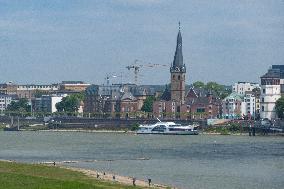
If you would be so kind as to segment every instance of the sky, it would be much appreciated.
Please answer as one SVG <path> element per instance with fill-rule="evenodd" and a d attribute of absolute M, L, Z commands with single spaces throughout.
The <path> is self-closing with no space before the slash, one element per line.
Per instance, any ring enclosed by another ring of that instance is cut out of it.
<path fill-rule="evenodd" d="M 125 66 L 132 65 L 137 59 L 139 64 L 165 64 L 169 66 L 142 67 L 138 76 L 138 84 L 165 84 L 170 82 L 170 75 L 169 68 L 174 56 L 179 20 L 181 24 L 181 31 L 183 39 L 183 52 L 184 62 L 187 68 L 186 79 L 187 84 L 197 81 L 207 82 L 212 81 L 228 85 L 240 81 L 259 82 L 259 77 L 264 74 L 272 64 L 284 64 L 284 0 L 143 0 L 0 0 L 0 83 L 11 81 L 21 84 L 43 84 L 56 83 L 66 80 L 79 80 L 95 84 L 103 84 L 107 75 L 122 75 L 122 77 L 111 77 L 111 83 L 128 82 L 134 82 L 133 70 L 128 71 Z"/>

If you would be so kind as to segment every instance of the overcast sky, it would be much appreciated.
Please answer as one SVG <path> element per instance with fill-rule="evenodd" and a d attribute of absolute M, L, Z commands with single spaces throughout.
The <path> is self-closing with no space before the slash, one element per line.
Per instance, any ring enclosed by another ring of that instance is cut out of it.
<path fill-rule="evenodd" d="M 12 81 L 23 84 L 30 83 L 55 83 L 65 80 L 79 80 L 102 85 L 107 74 L 124 73 L 123 82 L 134 82 L 133 74 L 124 67 L 134 63 L 135 59 L 139 59 L 141 64 L 150 62 L 154 64 L 167 64 L 169 67 L 142 68 L 139 77 L 139 84 L 164 84 L 169 83 L 170 77 L 169 68 L 174 56 L 179 20 L 181 24 L 181 29 L 183 40 L 183 50 L 184 62 L 187 67 L 186 82 L 189 84 L 198 80 L 205 82 L 214 81 L 225 84 L 232 84 L 238 81 L 246 81 L 259 82 L 259 78 L 273 64 L 284 64 L 284 0 L 278 0 L 188 0 L 0 0 L 0 82 Z M 112 78 L 113 83 L 120 82 L 118 78 Z"/>

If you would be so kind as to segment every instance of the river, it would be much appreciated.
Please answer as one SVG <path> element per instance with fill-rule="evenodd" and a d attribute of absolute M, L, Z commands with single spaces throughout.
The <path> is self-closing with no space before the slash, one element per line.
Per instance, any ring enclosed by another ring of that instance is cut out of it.
<path fill-rule="evenodd" d="M 70 163 L 65 165 L 109 172 L 122 175 L 134 177 L 145 180 L 150 177 L 154 183 L 160 183 L 186 189 L 213 189 L 238 188 L 265 189 L 269 188 L 282 189 L 284 185 L 284 137 L 266 137 L 258 136 L 254 137 L 242 136 L 201 135 L 193 136 L 174 136 L 152 135 L 141 135 L 114 133 L 61 132 L 8 132 L 0 131 L 0 159 L 14 160 L 21 162 L 69 161 L 76 161 L 76 163 Z"/>

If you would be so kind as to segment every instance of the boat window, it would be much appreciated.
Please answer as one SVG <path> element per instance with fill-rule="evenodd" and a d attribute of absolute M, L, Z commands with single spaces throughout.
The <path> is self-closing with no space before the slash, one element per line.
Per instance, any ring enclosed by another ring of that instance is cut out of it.
<path fill-rule="evenodd" d="M 155 127 L 151 130 L 154 131 L 164 132 L 166 130 L 166 126 L 164 125 L 160 125 Z"/>
<path fill-rule="evenodd" d="M 187 131 L 189 129 L 179 128 L 169 128 L 169 131 Z"/>

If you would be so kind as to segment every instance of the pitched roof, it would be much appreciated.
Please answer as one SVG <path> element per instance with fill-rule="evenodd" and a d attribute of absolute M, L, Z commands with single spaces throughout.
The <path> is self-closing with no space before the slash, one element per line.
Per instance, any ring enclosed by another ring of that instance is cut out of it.
<path fill-rule="evenodd" d="M 224 101 L 230 99 L 236 99 L 241 101 L 242 99 L 243 101 L 244 95 L 239 94 L 235 92 L 233 92 L 225 98 L 224 97 Z"/>
<path fill-rule="evenodd" d="M 131 92 L 125 92 L 121 97 L 120 101 L 121 100 L 127 100 L 128 99 L 134 101 L 132 100 L 136 100 L 136 99 Z"/>
<path fill-rule="evenodd" d="M 98 87 L 99 89 L 98 85 L 89 85 L 91 86 L 87 87 L 85 91 L 87 95 L 97 95 L 98 93 Z"/>
<path fill-rule="evenodd" d="M 269 69 L 267 73 L 260 77 L 263 78 L 280 78 L 280 69 Z"/>
<path fill-rule="evenodd" d="M 161 97 L 161 100 L 170 101 L 171 99 L 171 93 L 168 87 L 166 85 L 166 88 L 163 93 Z"/>

